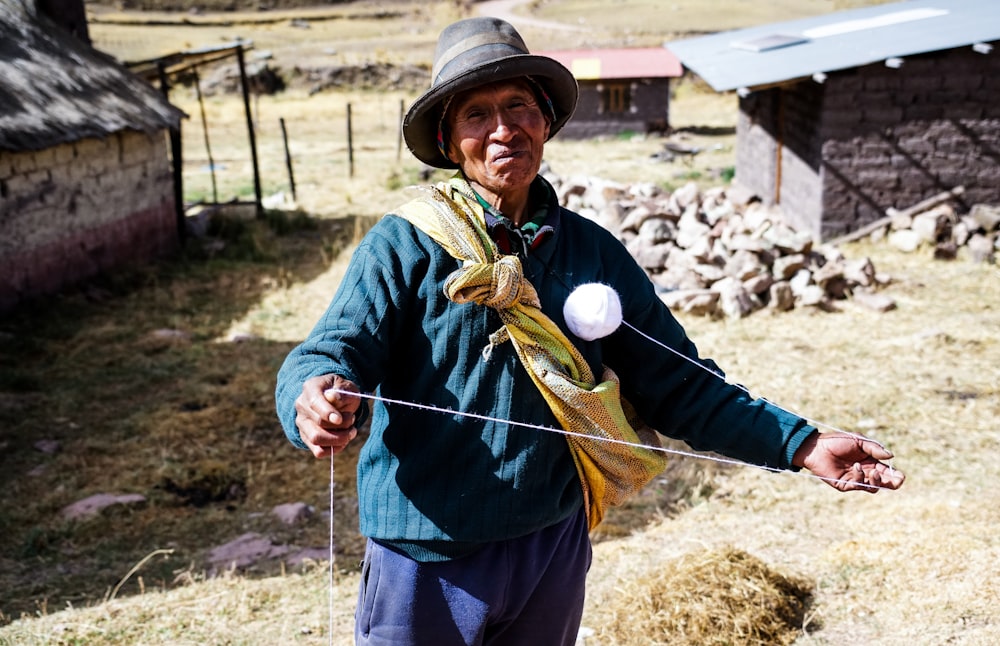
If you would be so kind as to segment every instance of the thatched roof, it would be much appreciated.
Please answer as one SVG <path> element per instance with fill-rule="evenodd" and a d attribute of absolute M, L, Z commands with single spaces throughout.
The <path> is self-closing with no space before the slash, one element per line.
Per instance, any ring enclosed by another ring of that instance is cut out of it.
<path fill-rule="evenodd" d="M 91 137 L 101 138 L 123 130 L 151 132 L 178 125 L 185 114 L 172 105 L 154 88 L 108 56 L 83 43 L 34 11 L 32 0 L 0 0 L 0 148 L 13 151 L 38 150 Z"/>

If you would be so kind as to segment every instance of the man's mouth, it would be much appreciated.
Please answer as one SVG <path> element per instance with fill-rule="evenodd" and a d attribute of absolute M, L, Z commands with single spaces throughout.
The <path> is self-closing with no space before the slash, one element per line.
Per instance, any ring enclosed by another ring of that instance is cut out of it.
<path fill-rule="evenodd" d="M 523 151 L 513 150 L 506 150 L 492 156 L 492 162 L 500 162 L 505 161 L 511 159 L 517 158 L 523 155 Z"/>

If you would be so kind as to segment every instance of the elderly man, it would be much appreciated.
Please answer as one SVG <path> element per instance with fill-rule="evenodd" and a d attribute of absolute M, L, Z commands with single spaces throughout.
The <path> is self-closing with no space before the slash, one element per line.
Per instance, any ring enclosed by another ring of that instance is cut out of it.
<path fill-rule="evenodd" d="M 620 502 L 663 466 L 651 428 L 694 446 L 776 469 L 808 468 L 841 490 L 899 488 L 904 476 L 880 461 L 892 457 L 880 444 L 844 432 L 820 433 L 804 420 L 723 381 L 712 361 L 699 358 L 696 349 L 622 245 L 601 227 L 559 206 L 552 187 L 538 174 L 545 144 L 573 115 L 578 89 L 572 74 L 553 59 L 531 55 L 515 29 L 495 18 L 473 18 L 450 25 L 440 35 L 430 89 L 411 106 L 402 128 L 412 154 L 434 167 L 458 169 L 452 180 L 423 188 L 419 197 L 383 218 L 362 240 L 329 307 L 307 339 L 290 353 L 279 374 L 275 403 L 289 440 L 320 458 L 333 456 L 353 439 L 373 400 L 371 432 L 359 459 L 358 480 L 361 532 L 368 538 L 355 627 L 357 644 L 422 644 L 573 645 L 583 610 L 585 580 L 591 557 L 588 529 L 599 523 L 605 505 Z M 568 324 L 562 307 L 575 287 L 600 282 L 618 292 L 625 322 L 673 350 L 662 349 L 624 326 L 602 338 L 581 338 Z M 568 434 L 627 440 L 623 454 L 608 453 Z"/>

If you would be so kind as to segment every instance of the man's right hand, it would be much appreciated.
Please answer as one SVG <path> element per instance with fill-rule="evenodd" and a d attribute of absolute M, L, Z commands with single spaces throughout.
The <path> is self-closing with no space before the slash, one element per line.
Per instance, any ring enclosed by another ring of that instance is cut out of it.
<path fill-rule="evenodd" d="M 361 398 L 344 392 L 360 392 L 359 388 L 353 383 L 339 376 L 330 374 L 314 377 L 304 382 L 301 394 L 295 399 L 296 423 L 300 437 L 315 457 L 320 458 L 331 456 L 343 450 L 357 435 L 357 430 L 354 426 L 357 412 L 361 404 Z"/>

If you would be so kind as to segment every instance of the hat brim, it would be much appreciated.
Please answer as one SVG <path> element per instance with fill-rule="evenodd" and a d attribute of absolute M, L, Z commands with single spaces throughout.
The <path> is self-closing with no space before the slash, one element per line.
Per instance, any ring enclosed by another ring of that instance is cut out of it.
<path fill-rule="evenodd" d="M 555 135 L 569 119 L 575 110 L 579 91 L 576 79 L 566 67 L 551 58 L 528 54 L 507 57 L 474 67 L 428 90 L 413 103 L 404 118 L 402 126 L 403 136 L 407 146 L 416 158 L 433 167 L 447 169 L 459 168 L 457 164 L 443 156 L 437 146 L 437 134 L 441 105 L 446 98 L 469 89 L 495 82 L 529 75 L 543 86 L 553 103 L 555 118 L 550 127 L 549 138 Z"/>

